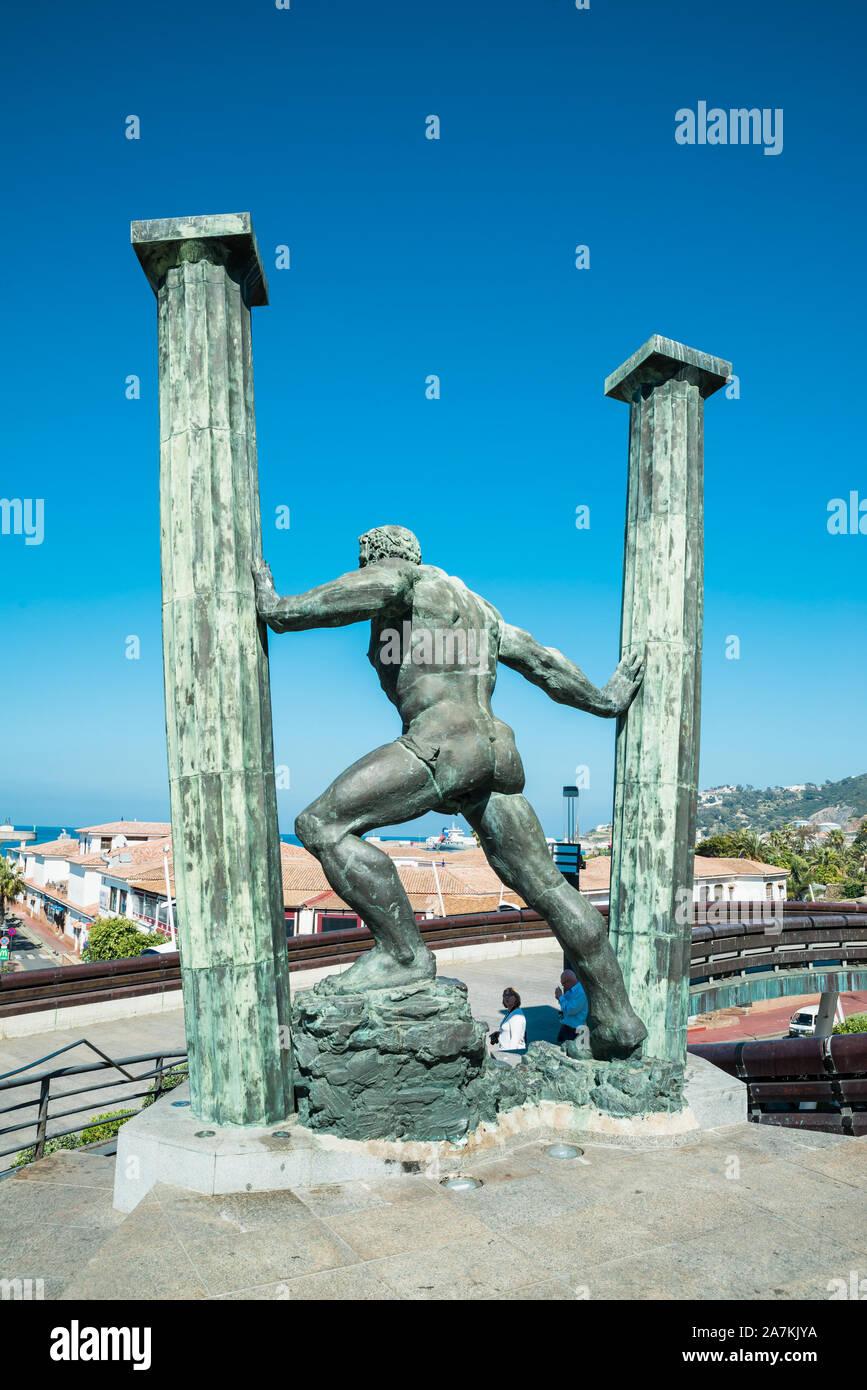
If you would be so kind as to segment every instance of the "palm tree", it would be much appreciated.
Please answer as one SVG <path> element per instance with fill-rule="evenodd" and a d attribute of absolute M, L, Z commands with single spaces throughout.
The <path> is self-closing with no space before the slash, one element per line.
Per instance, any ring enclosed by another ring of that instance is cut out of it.
<path fill-rule="evenodd" d="M 23 878 L 19 872 L 5 856 L 0 856 L 0 928 L 5 923 L 7 904 L 13 902 L 24 893 L 26 885 Z"/>
<path fill-rule="evenodd" d="M 813 866 L 806 858 L 790 852 L 788 860 L 791 871 L 787 888 L 788 897 L 799 900 L 808 889 L 814 877 L 812 870 Z"/>
<path fill-rule="evenodd" d="M 744 857 L 761 862 L 763 854 L 767 851 L 765 837 L 759 833 L 745 828 L 737 831 L 734 837 L 736 841 L 740 857 Z"/>

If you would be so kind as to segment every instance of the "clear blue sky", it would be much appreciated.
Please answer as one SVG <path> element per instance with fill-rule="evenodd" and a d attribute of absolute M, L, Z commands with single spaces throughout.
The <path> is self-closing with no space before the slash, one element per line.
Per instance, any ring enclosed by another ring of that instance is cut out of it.
<path fill-rule="evenodd" d="M 3 496 L 45 499 L 44 543 L 0 535 L 5 644 L 0 815 L 49 824 L 167 815 L 159 598 L 155 302 L 128 243 L 130 219 L 250 209 L 268 271 L 272 303 L 253 313 L 264 549 L 282 591 L 300 590 L 355 565 L 357 534 L 383 521 L 409 525 L 420 537 L 426 559 L 460 576 L 602 684 L 617 661 L 628 408 L 603 397 L 603 378 L 655 331 L 734 361 L 741 399 L 712 398 L 706 410 L 706 593 L 701 782 L 794 783 L 865 771 L 865 537 L 827 534 L 828 501 L 866 490 L 864 396 L 863 5 L 741 0 L 710 8 L 688 0 L 592 0 L 589 12 L 566 0 L 444 0 L 432 7 L 392 0 L 294 0 L 286 11 L 265 0 L 18 7 L 4 19 L 5 308 Z M 291 788 L 280 793 L 281 829 L 348 763 L 399 731 L 365 658 L 367 631 L 360 627 L 275 639 L 272 664 L 277 761 L 291 768 Z M 516 729 L 532 797 L 550 834 L 561 830 L 560 787 L 589 766 L 583 824 L 610 818 L 614 726 L 553 704 L 511 672 L 503 672 L 494 707 Z M 784 109 L 784 149 L 676 144 L 675 111 L 698 105 Z M 441 400 L 425 400 L 425 377 L 441 376 Z M 575 245 L 590 246 L 590 270 L 574 269 Z M 275 247 L 291 246 L 291 270 L 275 269 Z M 288 532 L 272 525 L 278 504 L 292 508 Z M 141 377 L 141 400 L 124 399 L 128 375 Z M 590 530 L 574 528 L 577 505 L 591 506 Z M 424 138 L 427 115 L 440 116 L 440 141 Z M 741 660 L 725 660 L 727 636 L 740 637 Z M 141 660 L 125 659 L 127 636 L 140 637 Z M 125 118 L 140 117 L 141 139 L 125 139 Z"/>

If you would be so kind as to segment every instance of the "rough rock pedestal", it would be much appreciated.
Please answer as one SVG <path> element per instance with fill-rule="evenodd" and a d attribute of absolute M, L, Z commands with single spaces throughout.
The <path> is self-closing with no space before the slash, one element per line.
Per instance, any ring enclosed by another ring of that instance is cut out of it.
<path fill-rule="evenodd" d="M 478 1121 L 474 1082 L 481 1076 L 487 1059 L 486 1028 L 471 1017 L 465 984 L 442 978 L 402 988 L 343 995 L 305 992 L 292 1005 L 296 1069 L 296 1103 L 302 1124 L 353 1139 L 402 1139 L 437 1140 L 462 1138 Z"/>

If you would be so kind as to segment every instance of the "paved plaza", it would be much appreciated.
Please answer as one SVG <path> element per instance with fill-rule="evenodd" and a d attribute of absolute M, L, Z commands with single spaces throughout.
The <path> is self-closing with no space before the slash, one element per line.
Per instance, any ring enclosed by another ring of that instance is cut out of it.
<path fill-rule="evenodd" d="M 540 1142 L 472 1166 L 481 1188 L 452 1193 L 432 1179 L 410 1176 L 377 1183 L 351 1182 L 305 1191 L 204 1197 L 161 1184 L 126 1218 L 112 1209 L 113 1159 L 91 1154 L 57 1153 L 0 1184 L 0 1268 L 6 1278 L 42 1279 L 45 1299 L 281 1299 L 542 1300 L 829 1299 L 833 1281 L 867 1273 L 867 1143 L 744 1124 L 707 1133 L 686 1148 L 642 1151 L 586 1144 L 583 1158 L 555 1159 Z"/>

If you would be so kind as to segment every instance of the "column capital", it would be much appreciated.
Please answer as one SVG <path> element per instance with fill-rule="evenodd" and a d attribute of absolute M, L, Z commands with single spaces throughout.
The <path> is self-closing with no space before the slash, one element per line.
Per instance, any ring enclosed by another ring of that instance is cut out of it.
<path fill-rule="evenodd" d="M 152 289 L 157 294 L 167 271 L 187 259 L 212 258 L 223 265 L 241 282 L 244 299 L 249 308 L 268 304 L 268 288 L 250 214 L 245 212 L 147 220 L 131 222 L 131 242 Z"/>
<path fill-rule="evenodd" d="M 673 340 L 654 334 L 605 381 L 605 396 L 630 403 L 637 391 L 644 387 L 654 387 L 674 378 L 690 381 L 697 385 L 703 398 L 708 397 L 723 386 L 731 374 L 731 363 L 704 353 Z"/>

